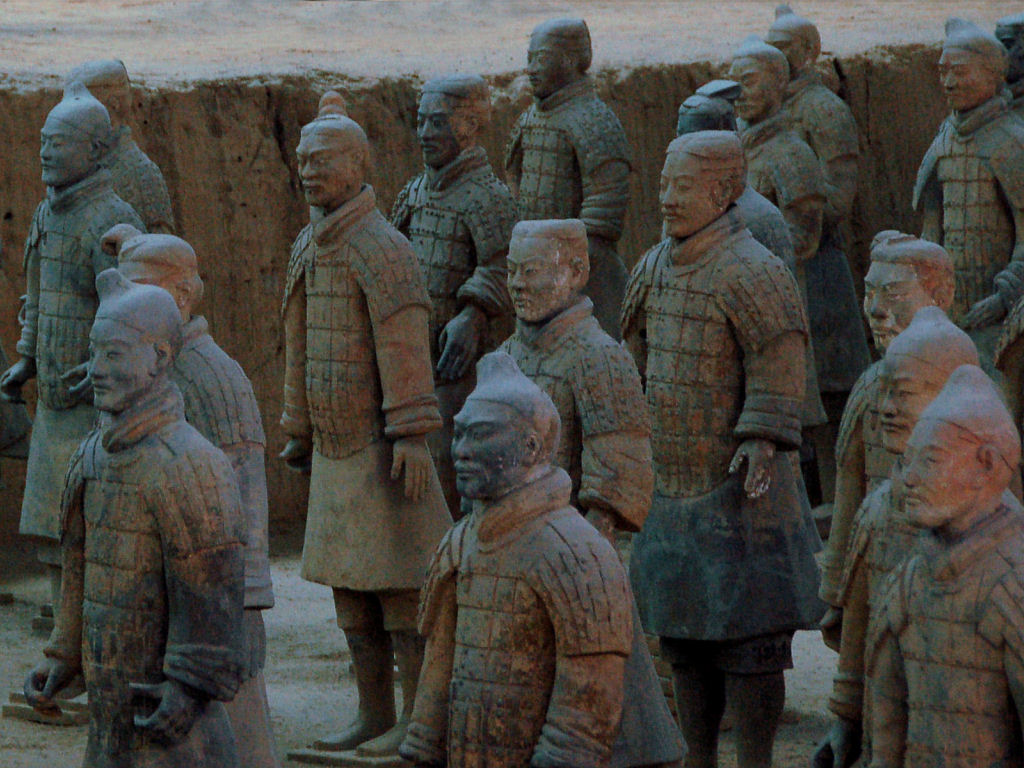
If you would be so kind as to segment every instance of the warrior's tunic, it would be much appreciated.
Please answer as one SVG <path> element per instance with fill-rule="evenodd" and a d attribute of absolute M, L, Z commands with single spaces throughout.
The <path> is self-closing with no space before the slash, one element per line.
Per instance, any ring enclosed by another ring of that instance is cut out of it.
<path fill-rule="evenodd" d="M 455 382 L 441 381 L 436 375 L 436 367 L 443 351 L 439 339 L 446 326 L 468 303 L 477 307 L 496 329 L 504 329 L 491 343 L 496 343 L 508 332 L 512 312 L 506 284 L 506 257 L 513 227 L 517 218 L 515 202 L 507 188 L 494 174 L 482 147 L 473 147 L 463 152 L 447 166 L 436 171 L 428 169 L 410 181 L 399 194 L 391 214 L 391 223 L 408 238 L 417 256 L 431 304 L 429 333 L 432 364 L 435 369 L 435 387 L 443 426 L 428 437 L 440 480 L 451 510 L 459 509 L 451 453 L 453 420 L 474 385 L 475 374 L 472 360 L 465 377 Z M 489 340 L 486 336 L 477 354 L 487 352 Z"/>
<path fill-rule="evenodd" d="M 20 355 L 36 359 L 38 398 L 35 421 L 31 437 L 20 533 L 55 540 L 59 538 L 60 489 L 72 455 L 91 428 L 96 417 L 91 402 L 78 402 L 69 393 L 69 382 L 62 381 L 63 374 L 88 360 L 89 335 L 98 304 L 94 278 L 103 270 L 116 266 L 116 259 L 103 251 L 100 238 L 112 227 L 122 222 L 144 230 L 143 224 L 132 208 L 114 193 L 109 172 L 101 170 L 58 194 L 50 190 L 35 212 L 25 250 L 27 285 L 24 319 L 17 351 Z"/>
<path fill-rule="evenodd" d="M 686 639 L 733 640 L 812 626 L 823 610 L 817 599 L 818 575 L 813 553 L 821 546 L 788 452 L 799 445 L 804 378 L 802 361 L 807 325 L 795 282 L 783 263 L 754 241 L 733 208 L 706 228 L 681 241 L 667 239 L 647 253 L 634 269 L 624 307 L 623 332 L 643 377 L 652 418 L 655 491 L 651 513 L 635 541 L 630 570 L 645 629 L 662 636 Z M 748 499 L 743 490 L 744 472 L 729 475 L 729 464 L 742 441 L 755 438 L 769 440 L 779 449 L 771 463 L 772 480 L 768 492 L 758 499 Z"/>
<path fill-rule="evenodd" d="M 591 267 L 587 293 L 595 303 L 595 315 L 606 331 L 616 337 L 619 332 L 619 315 L 627 274 L 615 246 L 621 235 L 629 194 L 630 153 L 624 131 L 615 113 L 597 97 L 591 79 L 584 78 L 531 105 L 522 115 L 512 129 L 506 153 L 505 164 L 508 179 L 517 196 L 520 220 L 580 218 L 584 223 L 588 234 Z"/>
<path fill-rule="evenodd" d="M 233 697 L 242 677 L 243 543 L 244 529 L 235 477 L 225 456 L 184 421 L 182 398 L 175 384 L 169 383 L 126 412 L 105 420 L 81 445 L 68 470 L 62 505 L 62 537 L 63 585 L 54 634 L 44 653 L 83 669 L 89 699 L 90 725 L 84 767 L 98 768 L 238 768 L 234 740 L 222 704 Z M 153 704 L 134 705 L 129 683 L 159 683 L 173 678 L 209 700 L 184 742 L 167 747 L 134 726 L 133 715 L 152 711 Z"/>
<path fill-rule="evenodd" d="M 621 680 L 632 637 L 629 591 L 624 570 L 613 547 L 569 504 L 570 481 L 562 469 L 552 468 L 542 477 L 494 502 L 478 506 L 446 535 L 432 561 L 420 611 L 420 632 L 428 638 L 424 670 L 402 755 L 428 765 L 455 768 L 521 768 L 528 765 L 556 768 L 603 768 L 607 763 L 621 714 Z"/>
<path fill-rule="evenodd" d="M 434 472 L 427 492 L 418 502 L 405 498 L 403 484 L 390 478 L 393 442 L 404 437 L 424 436 L 441 426 L 433 388 L 427 332 L 430 303 L 412 247 L 377 211 L 373 189 L 366 185 L 354 199 L 303 229 L 295 242 L 289 264 L 284 305 L 286 348 L 283 428 L 291 437 L 312 438 L 314 450 L 302 570 L 302 578 L 335 587 L 364 591 L 420 589 L 431 554 L 451 522 Z"/>
<path fill-rule="evenodd" d="M 114 142 L 102 160 L 102 165 L 110 171 L 115 192 L 134 208 L 150 233 L 173 233 L 175 225 L 171 203 L 166 183 L 160 169 L 138 146 L 131 136 L 131 128 L 123 126 L 115 132 Z"/>
<path fill-rule="evenodd" d="M 942 542 L 935 534 L 926 535 L 909 559 L 889 578 L 879 614 L 869 626 L 866 653 L 866 679 L 872 768 L 909 768 L 913 766 L 941 766 L 945 768 L 976 768 L 983 766 L 1018 768 L 1024 764 L 1020 722 L 1024 707 L 1024 522 L 1019 502 L 1005 494 L 1001 505 L 955 543 Z"/>

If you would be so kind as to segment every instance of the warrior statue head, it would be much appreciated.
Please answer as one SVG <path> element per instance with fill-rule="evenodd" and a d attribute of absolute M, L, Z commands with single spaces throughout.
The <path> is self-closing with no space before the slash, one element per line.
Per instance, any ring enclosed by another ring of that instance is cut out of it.
<path fill-rule="evenodd" d="M 574 304 L 578 299 L 589 278 L 589 260 L 586 227 L 580 219 L 521 221 L 513 229 L 507 260 L 509 293 L 518 319 L 525 323 L 542 324 Z"/>
<path fill-rule="evenodd" d="M 995 29 L 995 36 L 1008 52 L 1008 70 L 1005 81 L 1012 87 L 1024 79 L 1024 12 L 1000 18 Z"/>
<path fill-rule="evenodd" d="M 779 49 L 767 44 L 756 36 L 747 37 L 734 54 L 728 73 L 728 78 L 740 83 L 741 91 L 735 102 L 736 115 L 750 125 L 760 123 L 777 113 L 783 102 L 790 75 L 789 65 L 786 57 Z"/>
<path fill-rule="evenodd" d="M 885 230 L 877 234 L 871 244 L 871 263 L 865 278 L 864 312 L 871 330 L 876 348 L 883 354 L 893 339 L 907 327 L 919 309 L 926 306 L 936 306 L 947 313 L 952 305 L 955 288 L 954 270 L 951 258 L 943 247 L 935 243 L 893 230 Z"/>
<path fill-rule="evenodd" d="M 522 373 L 511 356 L 503 351 L 488 353 L 477 363 L 477 385 L 454 420 L 453 454 L 458 492 L 467 499 L 490 501 L 498 499 L 542 476 L 549 467 L 560 438 L 560 418 L 551 398 Z"/>
<path fill-rule="evenodd" d="M 674 238 L 685 238 L 704 228 L 720 217 L 743 193 L 746 183 L 746 162 L 742 146 L 736 134 L 730 131 L 701 131 L 680 136 L 669 144 L 661 177 L 660 201 L 666 234 Z"/>
<path fill-rule="evenodd" d="M 534 29 L 531 35 L 528 51 L 528 75 L 535 99 L 542 100 L 584 77 L 592 62 L 592 48 L 589 30 L 584 20 L 577 18 L 563 18 L 543 22 Z"/>
<path fill-rule="evenodd" d="M 948 107 L 955 112 L 969 111 L 991 99 L 1002 89 L 1009 67 L 1008 54 L 1002 43 L 994 36 L 984 31 L 969 21 L 955 17 L 948 20 L 945 28 L 946 36 L 939 62 L 940 81 L 944 91 Z"/>
<path fill-rule="evenodd" d="M 358 123 L 347 116 L 343 99 L 336 92 L 330 91 L 321 98 L 317 117 L 302 128 L 300 141 L 296 151 L 299 169 L 299 175 L 306 201 L 312 207 L 326 214 L 335 211 L 359 193 L 369 173 L 370 161 L 370 146 L 365 133 Z"/>
<path fill-rule="evenodd" d="M 951 373 L 963 365 L 978 365 L 978 353 L 970 337 L 953 323 L 940 308 L 932 306 L 920 309 L 906 329 L 893 340 L 886 353 L 883 364 L 883 383 L 884 393 L 880 411 L 883 447 L 897 455 L 903 453 L 911 432 L 926 406 L 932 402 L 945 385 Z"/>
<path fill-rule="evenodd" d="M 119 224 L 109 230 L 101 239 L 104 250 L 118 259 L 118 270 L 132 282 L 160 287 L 170 294 L 179 308 L 182 322 L 187 323 L 201 300 L 204 292 L 204 284 L 199 275 L 196 254 L 190 244 L 176 236 L 164 234 L 144 234 L 130 225 Z"/>
<path fill-rule="evenodd" d="M 796 14 L 788 4 L 782 4 L 776 8 L 774 21 L 765 38 L 766 43 L 778 49 L 786 56 L 790 69 L 790 77 L 794 79 L 804 72 L 813 68 L 821 52 L 821 43 L 820 34 L 816 26 L 809 20 Z"/>
<path fill-rule="evenodd" d="M 65 79 L 65 91 L 71 84 L 78 83 L 84 85 L 95 98 L 101 102 L 108 111 L 112 125 L 114 129 L 129 123 L 131 111 L 131 84 L 125 65 L 121 60 L 91 60 L 74 68 Z"/>
<path fill-rule="evenodd" d="M 95 278 L 100 302 L 90 334 L 89 372 L 94 394 L 94 405 L 98 410 L 114 414 L 128 410 L 166 383 L 169 370 L 182 346 L 182 325 L 180 312 L 169 292 L 155 286 L 135 284 L 115 269 L 107 269 Z"/>
<path fill-rule="evenodd" d="M 450 75 L 430 80 L 422 88 L 417 117 L 417 134 L 425 165 L 433 169 L 440 169 L 448 165 L 458 157 L 461 152 L 476 145 L 482 132 L 489 126 L 491 115 L 490 91 L 485 81 L 477 75 Z"/>
<path fill-rule="evenodd" d="M 695 93 L 682 102 L 678 110 L 676 136 L 699 131 L 736 131 L 736 123 L 734 103 L 741 90 L 740 84 L 730 80 L 719 79 L 708 82 L 697 89 Z"/>
<path fill-rule="evenodd" d="M 915 524 L 935 530 L 941 535 L 954 539 L 969 529 L 972 524 L 996 508 L 1014 473 L 1018 471 L 1020 458 L 1020 439 L 1012 418 L 990 378 L 976 365 L 965 365 L 954 371 L 941 392 L 924 411 L 913 430 L 903 459 L 901 504 L 906 515 Z"/>
<path fill-rule="evenodd" d="M 62 100 L 49 112 L 41 132 L 41 144 L 40 155 L 43 183 L 57 191 L 67 188 L 83 180 L 96 171 L 102 158 L 108 149 L 112 133 L 110 119 L 106 108 L 79 82 L 66 88 Z"/>

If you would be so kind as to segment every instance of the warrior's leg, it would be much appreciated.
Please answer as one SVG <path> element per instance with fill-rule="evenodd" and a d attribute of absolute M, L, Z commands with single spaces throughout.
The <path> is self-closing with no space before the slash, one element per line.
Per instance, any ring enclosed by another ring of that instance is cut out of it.
<path fill-rule="evenodd" d="M 354 749 L 359 745 L 384 733 L 395 724 L 395 714 L 393 680 L 393 659 L 390 636 L 385 630 L 380 604 L 375 594 L 335 588 L 334 593 L 339 626 L 344 630 L 351 653 L 359 700 L 357 716 L 349 726 L 338 735 L 314 742 L 314 748 L 335 751 Z"/>
<path fill-rule="evenodd" d="M 383 735 L 361 745 L 358 750 L 360 754 L 377 756 L 396 755 L 400 744 L 404 741 L 415 702 L 417 686 L 424 656 L 425 641 L 415 629 L 415 620 L 418 603 L 418 591 L 408 591 L 382 594 L 381 601 L 384 612 L 385 627 L 390 633 L 401 685 L 403 702 L 402 711 L 395 725 Z"/>
<path fill-rule="evenodd" d="M 774 738 L 783 709 L 785 698 L 784 672 L 780 671 L 763 674 L 749 675 L 727 674 L 726 679 L 726 695 L 737 715 L 735 726 L 738 768 L 771 768 Z"/>
<path fill-rule="evenodd" d="M 711 663 L 701 663 L 693 649 L 699 644 L 692 641 L 681 641 L 670 638 L 661 638 L 662 656 L 671 662 L 673 677 L 673 689 L 681 730 L 689 750 L 685 762 L 686 768 L 717 768 L 717 757 L 720 725 L 725 706 L 725 675 Z"/>

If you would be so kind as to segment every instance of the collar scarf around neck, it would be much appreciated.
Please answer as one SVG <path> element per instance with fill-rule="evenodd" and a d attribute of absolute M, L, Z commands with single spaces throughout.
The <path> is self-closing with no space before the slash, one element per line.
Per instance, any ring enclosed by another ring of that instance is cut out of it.
<path fill-rule="evenodd" d="M 961 136 L 968 136 L 1007 112 L 1008 106 L 1005 98 L 1001 93 L 971 110 L 960 112 L 954 111 L 950 116 L 951 123 L 955 131 Z"/>
<path fill-rule="evenodd" d="M 311 222 L 313 226 L 313 235 L 315 242 L 320 246 L 328 243 L 360 220 L 373 210 L 375 203 L 375 194 L 373 188 L 365 183 L 357 195 L 334 211 L 317 218 Z"/>
<path fill-rule="evenodd" d="M 52 211 L 59 212 L 67 211 L 83 201 L 112 188 L 112 177 L 108 170 L 100 168 L 82 180 L 58 192 L 51 187 L 47 187 L 47 199 L 49 207 Z"/>
<path fill-rule="evenodd" d="M 571 481 L 567 473 L 559 467 L 550 466 L 548 470 L 534 481 L 511 491 L 502 498 L 488 502 L 475 502 L 474 512 L 478 543 L 482 551 L 494 550 L 499 547 L 505 539 L 544 513 L 563 508 L 570 505 Z"/>
<path fill-rule="evenodd" d="M 557 108 L 581 96 L 594 94 L 594 87 L 590 77 L 585 75 L 580 79 L 564 87 L 543 99 L 535 99 L 538 110 L 546 112 Z"/>
<path fill-rule="evenodd" d="M 158 431 L 169 424 L 184 419 L 184 405 L 182 396 L 177 386 L 167 378 L 164 383 L 154 388 L 131 407 L 117 414 L 100 414 L 101 441 L 104 449 L 109 453 L 116 453 L 132 447 L 146 437 Z"/>
<path fill-rule="evenodd" d="M 429 189 L 433 191 L 443 191 L 466 174 L 488 164 L 488 160 L 485 150 L 479 146 L 472 146 L 460 152 L 458 156 L 447 165 L 437 169 L 426 167 L 424 171 L 425 180 Z"/>

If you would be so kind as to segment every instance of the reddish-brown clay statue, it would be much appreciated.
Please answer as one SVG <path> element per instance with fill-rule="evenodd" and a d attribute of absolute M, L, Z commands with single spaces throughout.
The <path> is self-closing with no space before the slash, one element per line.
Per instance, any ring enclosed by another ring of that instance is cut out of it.
<path fill-rule="evenodd" d="M 593 84 L 587 74 L 592 58 L 591 37 L 583 19 L 567 18 L 543 22 L 532 31 L 528 55 L 528 73 L 535 101 L 513 127 L 506 153 L 506 174 L 518 200 L 519 216 L 524 220 L 580 218 L 587 226 L 591 272 L 586 294 L 595 302 L 594 314 L 605 330 L 616 338 L 619 333 L 619 315 L 627 273 L 616 247 L 621 234 L 629 195 L 630 152 L 622 126 L 613 111 L 597 97 Z"/>
<path fill-rule="evenodd" d="M 113 130 L 110 145 L 102 161 L 103 166 L 110 171 L 115 192 L 133 207 L 142 219 L 147 231 L 153 233 L 170 233 L 174 231 L 174 218 L 166 183 L 160 169 L 139 147 L 132 137 L 130 124 L 132 102 L 131 85 L 125 65 L 121 60 L 97 60 L 84 63 L 72 70 L 65 80 L 65 87 L 76 82 L 85 85 L 93 96 L 105 106 L 110 116 Z"/>
<path fill-rule="evenodd" d="M 53 698 L 79 672 L 84 673 L 89 701 L 90 726 L 84 768 L 139 766 L 158 768 L 236 768 L 239 764 L 231 727 L 221 702 L 234 697 L 243 673 L 244 526 L 235 476 L 225 455 L 185 422 L 182 396 L 169 374 L 182 340 L 180 312 L 171 296 L 160 288 L 133 284 L 112 268 L 95 279 L 100 301 L 90 335 L 90 377 L 101 422 L 77 450 L 69 466 L 62 499 L 61 546 L 65 576 L 54 632 L 44 651 L 46 659 L 25 681 L 25 695 L 30 704 L 43 711 L 60 711 Z"/>
<path fill-rule="evenodd" d="M 807 297 L 804 263 L 796 260 L 792 238 L 786 221 L 777 207 L 748 183 L 735 203 L 754 239 L 783 261 L 795 277 L 806 310 Z M 677 124 L 677 136 L 702 130 L 723 130 L 736 131 L 737 127 L 733 103 L 741 91 L 740 84 L 727 80 L 716 80 L 703 85 L 679 106 Z M 805 356 L 806 368 L 805 397 L 801 420 L 804 428 L 819 425 L 827 420 L 819 393 L 813 351 L 813 343 L 808 342 Z"/>
<path fill-rule="evenodd" d="M 507 188 L 494 174 L 484 149 L 477 143 L 490 124 L 490 95 L 488 86 L 480 76 L 454 75 L 428 81 L 423 87 L 417 118 L 417 132 L 425 166 L 424 172 L 410 181 L 399 194 L 391 214 L 391 223 L 410 240 L 418 258 L 431 302 L 430 328 L 431 358 L 443 426 L 427 439 L 450 510 L 457 515 L 459 506 L 451 457 L 452 420 L 472 388 L 475 362 L 488 346 L 488 324 L 508 326 L 511 312 L 506 286 L 505 259 L 512 228 L 517 216 L 515 203 Z"/>
<path fill-rule="evenodd" d="M 400 754 L 420 766 L 511 768 L 530 766 L 601 768 L 607 766 L 622 707 L 624 667 L 632 641 L 630 595 L 626 575 L 613 546 L 570 505 L 572 483 L 565 471 L 552 465 L 559 443 L 559 415 L 550 398 L 519 371 L 511 357 L 501 351 L 484 355 L 477 367 L 478 384 L 455 419 L 454 455 L 459 493 L 473 502 L 473 511 L 446 535 L 433 558 L 420 609 L 419 627 L 427 638 L 427 653 L 411 723 Z"/>
<path fill-rule="evenodd" d="M 60 489 L 72 454 L 91 429 L 95 418 L 90 385 L 86 373 L 90 330 L 98 302 L 95 279 L 102 270 L 115 266 L 115 259 L 101 249 L 101 237 L 118 222 L 144 226 L 131 207 L 114 193 L 110 173 L 99 165 L 110 141 L 111 127 L 106 109 L 80 84 L 68 88 L 62 101 L 51 110 L 41 131 L 42 178 L 48 194 L 36 209 L 25 246 L 26 298 L 21 336 L 16 349 L 21 358 L 0 376 L 0 391 L 6 399 L 20 400 L 22 386 L 33 377 L 38 379 L 38 398 L 30 444 L 25 489 L 19 531 L 40 541 L 39 558 L 51 567 L 54 596 L 59 592 Z"/>
<path fill-rule="evenodd" d="M 858 130 L 850 108 L 824 84 L 815 66 L 821 51 L 820 33 L 812 22 L 795 14 L 788 5 L 780 5 L 765 40 L 784 53 L 790 69 L 780 114 L 810 147 L 819 161 L 824 181 L 825 202 L 820 243 L 814 256 L 805 262 L 810 326 L 817 366 L 818 384 L 825 396 L 833 419 L 838 422 L 846 395 L 870 361 L 853 279 L 845 254 L 849 245 L 848 224 L 857 190 Z"/>
<path fill-rule="evenodd" d="M 291 437 L 281 456 L 296 469 L 311 469 L 310 494 L 302 563 L 302 578 L 333 587 L 338 622 L 351 650 L 359 697 L 358 715 L 344 732 L 315 742 L 317 749 L 344 750 L 358 747 L 364 755 L 394 754 L 404 735 L 422 660 L 423 643 L 416 631 L 416 607 L 430 556 L 451 522 L 426 443 L 426 435 L 440 426 L 427 333 L 431 305 L 412 246 L 376 209 L 374 191 L 364 181 L 369 170 L 369 144 L 361 127 L 340 112 L 336 93 L 322 98 L 319 117 L 303 128 L 297 152 L 300 178 L 312 220 L 295 241 L 288 269 L 284 307 L 286 350 L 283 429 Z M 406 707 L 396 725 L 392 668 L 397 660 Z"/>
<path fill-rule="evenodd" d="M 119 225 L 106 234 L 103 246 L 118 257 L 119 271 L 133 282 L 158 286 L 169 292 L 179 308 L 183 324 L 183 345 L 171 369 L 171 378 L 183 394 L 186 420 L 228 457 L 237 479 L 245 524 L 245 627 L 246 649 L 243 685 L 226 707 L 236 737 L 241 765 L 253 768 L 271 768 L 278 765 L 270 725 L 263 671 L 266 653 L 266 635 L 261 611 L 274 605 L 268 550 L 268 507 L 264 456 L 265 437 L 253 387 L 240 366 L 219 347 L 209 333 L 206 318 L 192 313 L 204 295 L 195 252 L 187 242 L 170 234 L 141 234 L 127 225 Z"/>
<path fill-rule="evenodd" d="M 1001 42 L 1008 53 L 1008 69 L 1006 77 L 1006 86 L 1009 92 L 1010 105 L 1012 110 L 1018 114 L 1024 113 L 1024 12 L 1000 18 L 995 29 L 995 37 Z"/>
<path fill-rule="evenodd" d="M 956 274 L 956 292 L 951 318 L 972 335 L 981 356 L 983 367 L 991 368 L 1002 321 L 1024 291 L 1024 158 L 1024 124 L 1010 110 L 1002 89 L 1008 66 L 1007 51 L 996 38 L 963 19 L 952 18 L 946 23 L 946 37 L 939 63 L 940 77 L 951 113 L 939 130 L 920 166 L 914 190 L 914 206 L 924 215 L 922 237 L 942 244 L 952 257 Z"/>
<path fill-rule="evenodd" d="M 580 220 L 521 221 L 513 230 L 508 259 L 510 292 L 517 317 L 515 333 L 502 345 L 526 376 L 550 396 L 559 414 L 562 434 L 552 462 L 568 472 L 572 485 L 571 502 L 612 542 L 615 530 L 639 531 L 649 510 L 653 485 L 649 418 L 636 366 L 628 352 L 603 331 L 593 315 L 593 302 L 582 294 L 589 272 L 586 228 Z M 613 768 L 654 765 L 678 761 L 682 756 L 679 734 L 663 696 L 639 619 L 635 616 L 633 646 L 626 668 L 622 722 L 609 765 Z"/>
<path fill-rule="evenodd" d="M 1006 490 L 1020 459 L 1020 440 L 1014 424 L 990 379 L 976 366 L 963 366 L 953 373 L 940 395 L 924 410 L 910 437 L 894 489 L 899 511 L 911 524 L 927 530 L 911 557 L 892 573 L 868 634 L 866 654 L 870 763 L 873 768 L 919 765 L 968 768 L 1023 765 L 1020 719 L 1024 716 L 1024 617 L 1020 614 L 1024 593 L 1024 520 L 1019 503 Z"/>
<path fill-rule="evenodd" d="M 718 733 L 726 697 L 743 716 L 735 722 L 740 767 L 770 766 L 774 734 L 784 699 L 783 670 L 791 666 L 790 644 L 794 629 L 815 626 L 824 608 L 817 599 L 818 575 L 813 553 L 821 547 L 796 470 L 795 449 L 799 446 L 804 382 L 803 356 L 807 338 L 806 319 L 795 281 L 783 263 L 752 238 L 734 204 L 746 186 L 743 148 L 734 132 L 708 131 L 680 136 L 669 145 L 661 183 L 661 206 L 668 237 L 644 256 L 634 269 L 624 305 L 623 332 L 643 378 L 652 419 L 655 489 L 651 513 L 634 542 L 630 573 L 645 629 L 661 637 L 663 655 L 672 665 L 679 713 L 693 768 L 716 766 Z"/>
<path fill-rule="evenodd" d="M 884 447 L 880 408 L 884 393 L 881 381 L 883 366 L 879 360 L 863 373 L 850 393 L 840 426 L 836 450 L 837 465 L 836 494 L 829 537 L 820 559 L 822 566 L 821 598 L 832 607 L 821 624 L 825 640 L 833 649 L 838 648 L 841 620 L 838 605 L 839 578 L 843 570 L 854 515 L 867 495 L 889 477 L 895 456 Z M 864 312 L 873 336 L 875 348 L 884 355 L 892 340 L 904 331 L 920 308 L 934 305 L 946 313 L 952 305 L 955 287 L 953 265 L 948 253 L 940 245 L 887 229 L 877 234 L 872 243 L 870 267 L 865 278 Z"/>
<path fill-rule="evenodd" d="M 852 765 L 858 754 L 862 730 L 864 646 L 870 618 L 881 610 L 881 586 L 887 574 L 904 561 L 919 532 L 895 505 L 891 479 L 886 478 L 873 489 L 857 512 L 850 545 L 837 590 L 836 602 L 842 607 L 842 644 L 829 707 L 837 720 L 817 753 L 815 765 L 824 768 Z M 907 328 L 889 345 L 881 367 L 878 407 L 880 413 L 882 446 L 893 457 L 901 456 L 922 411 L 936 398 L 953 372 L 962 365 L 977 365 L 977 350 L 968 336 L 953 324 L 938 306 L 927 306 L 919 310 Z"/>

